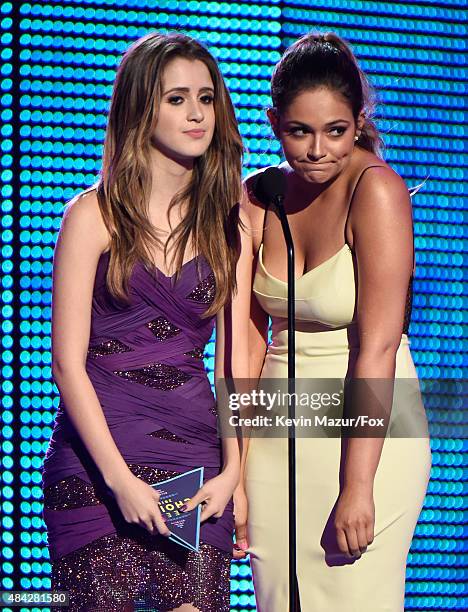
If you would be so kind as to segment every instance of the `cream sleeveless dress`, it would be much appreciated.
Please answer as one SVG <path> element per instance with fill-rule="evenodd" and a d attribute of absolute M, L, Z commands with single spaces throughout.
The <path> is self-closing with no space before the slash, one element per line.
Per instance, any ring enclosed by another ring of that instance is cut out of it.
<path fill-rule="evenodd" d="M 359 560 L 348 560 L 320 544 L 330 538 L 330 524 L 325 528 L 338 497 L 341 442 L 339 438 L 296 438 L 297 516 L 297 574 L 302 612 L 399 612 L 404 610 L 405 573 L 407 555 L 426 492 L 431 464 L 429 438 L 421 437 L 386 438 L 374 483 L 375 519 L 375 539 Z M 346 243 L 337 253 L 296 281 L 296 378 L 345 378 L 350 358 L 358 351 L 353 316 L 356 296 L 354 261 L 350 248 Z M 287 439 L 253 437 L 250 441 L 246 465 L 246 488 L 249 501 L 248 533 L 250 557 L 258 612 L 288 612 Z M 272 342 L 268 347 L 261 378 L 287 378 L 287 285 L 267 272 L 263 263 L 263 245 L 260 246 L 253 290 L 261 306 L 272 317 Z M 410 416 L 417 422 L 427 425 L 407 336 L 403 333 L 396 359 L 396 378 L 412 379 L 419 393 L 405 406 L 393 406 L 391 419 Z M 316 331 L 318 322 L 330 328 L 326 331 Z"/>

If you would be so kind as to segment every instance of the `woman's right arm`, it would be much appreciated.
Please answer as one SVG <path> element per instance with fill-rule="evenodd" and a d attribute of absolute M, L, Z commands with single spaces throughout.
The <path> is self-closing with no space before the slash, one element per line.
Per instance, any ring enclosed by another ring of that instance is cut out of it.
<path fill-rule="evenodd" d="M 250 316 L 248 334 L 249 366 L 249 377 L 250 381 L 258 380 L 262 370 L 267 348 L 268 336 L 269 317 L 261 307 L 252 291 L 251 297 Z M 248 547 L 247 532 L 248 501 L 245 490 L 245 469 L 250 437 L 244 434 L 242 448 L 239 484 L 234 494 L 236 534 L 236 545 L 233 552 L 234 559 L 243 559 L 247 554 L 241 550 Z M 241 205 L 246 211 L 251 223 L 252 239 L 252 283 L 254 279 L 258 252 L 262 236 L 265 210 L 258 203 L 252 202 L 249 184 L 253 177 L 248 176 Z M 243 428 L 244 433 L 247 428 Z"/>
<path fill-rule="evenodd" d="M 258 303 L 256 297 L 252 293 L 248 336 L 249 356 L 249 381 L 256 381 L 260 378 L 267 349 L 268 329 L 269 318 Z M 243 446 L 241 459 L 240 478 L 240 487 L 244 486 L 245 465 L 249 444 L 249 436 L 243 439 Z"/>
<path fill-rule="evenodd" d="M 64 214 L 54 254 L 52 306 L 52 371 L 54 380 L 61 394 L 67 415 L 101 474 L 105 482 L 114 494 L 125 519 L 130 522 L 137 522 L 151 531 L 155 524 L 161 533 L 168 532 L 160 515 L 156 501 L 160 498 L 155 490 L 132 474 L 113 439 L 98 398 L 85 367 L 90 334 L 93 289 L 98 259 L 108 244 L 108 234 L 101 217 L 95 190 L 77 198 L 69 204 Z M 130 489 L 135 496 L 133 501 L 128 499 Z"/>
<path fill-rule="evenodd" d="M 262 370 L 267 348 L 268 336 L 269 317 L 261 307 L 252 291 L 251 296 L 250 315 L 248 335 L 249 359 L 249 380 L 254 381 L 259 379 Z M 264 206 L 254 198 L 252 185 L 257 171 L 246 178 L 244 185 L 243 196 L 241 204 L 250 220 L 252 237 L 252 284 L 254 281 L 259 248 L 262 240 L 265 211 Z M 246 437 L 241 460 L 241 472 L 240 485 L 243 486 L 244 469 L 248 446 L 249 438 Z"/>

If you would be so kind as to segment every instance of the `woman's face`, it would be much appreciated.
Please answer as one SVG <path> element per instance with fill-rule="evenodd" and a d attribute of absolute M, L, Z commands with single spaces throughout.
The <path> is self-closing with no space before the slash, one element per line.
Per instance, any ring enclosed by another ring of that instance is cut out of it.
<path fill-rule="evenodd" d="M 269 117 L 276 136 L 280 138 L 286 159 L 293 170 L 306 182 L 316 184 L 324 183 L 338 176 L 349 163 L 355 142 L 355 136 L 359 135 L 364 119 L 361 114 L 356 125 L 350 106 L 340 94 L 324 87 L 300 92 L 281 115 L 277 115 L 272 108 L 269 112 Z"/>
<path fill-rule="evenodd" d="M 215 125 L 214 96 L 214 85 L 207 66 L 201 60 L 190 60 L 183 58 L 175 58 L 167 64 L 162 76 L 162 96 L 156 125 L 151 138 L 152 145 L 165 156 L 184 163 L 204 154 L 210 145 L 213 136 Z"/>

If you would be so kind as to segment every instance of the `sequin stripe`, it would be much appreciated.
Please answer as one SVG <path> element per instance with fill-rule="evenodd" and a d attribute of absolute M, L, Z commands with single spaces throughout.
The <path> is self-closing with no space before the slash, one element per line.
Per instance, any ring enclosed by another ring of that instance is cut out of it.
<path fill-rule="evenodd" d="M 191 350 L 184 353 L 185 356 L 188 356 L 197 359 L 203 359 L 204 357 L 204 349 L 199 347 L 195 347 L 195 348 Z"/>
<path fill-rule="evenodd" d="M 185 439 L 172 432 L 171 432 L 164 428 L 161 429 L 157 430 L 148 434 L 149 435 L 156 438 L 171 441 L 187 444 L 193 444 Z"/>
<path fill-rule="evenodd" d="M 215 276 L 212 271 L 208 276 L 197 285 L 186 297 L 186 299 L 206 304 L 211 303 L 214 299 L 216 291 Z"/>
<path fill-rule="evenodd" d="M 156 482 L 164 480 L 178 475 L 180 472 L 158 468 L 151 466 L 142 465 L 138 464 L 128 464 L 129 469 L 131 470 L 134 475 L 141 479 L 149 484 L 153 484 Z"/>
<path fill-rule="evenodd" d="M 48 486 L 43 490 L 44 507 L 53 510 L 67 510 L 90 506 L 98 505 L 104 503 L 105 498 L 109 496 L 109 492 L 98 485 L 94 483 L 89 483 L 76 475 L 72 475 Z M 179 472 L 135 464 L 128 464 L 130 471 L 136 476 L 149 484 L 153 484 L 157 482 L 170 478 L 179 474 Z"/>
<path fill-rule="evenodd" d="M 191 604 L 203 612 L 230 612 L 230 573 L 231 555 L 212 546 L 202 542 L 198 553 L 187 550 L 161 536 L 153 536 L 141 529 L 139 535 L 131 537 L 118 533 L 102 537 L 63 557 L 52 564 L 52 590 L 68 591 L 70 599 L 70 610 L 85 612 L 125 612 L 137 609 L 167 612 L 184 604 Z M 54 607 L 57 612 L 63 609 Z"/>
<path fill-rule="evenodd" d="M 162 341 L 177 336 L 182 330 L 170 322 L 167 318 L 163 316 L 159 316 L 145 324 L 151 331 L 157 340 Z"/>
<path fill-rule="evenodd" d="M 117 339 L 110 339 L 105 341 L 104 341 L 97 345 L 90 346 L 87 353 L 90 358 L 94 358 L 121 353 L 130 352 L 133 350 L 125 344 Z"/>
<path fill-rule="evenodd" d="M 151 363 L 142 368 L 131 370 L 117 370 L 113 371 L 114 374 L 130 381 L 161 390 L 172 390 L 182 385 L 193 377 L 176 367 L 161 363 Z"/>
<path fill-rule="evenodd" d="M 85 481 L 76 475 L 72 475 L 45 488 L 43 492 L 44 504 L 45 508 L 53 510 L 68 510 L 88 506 L 92 506 L 102 504 L 102 500 L 92 484 Z"/>

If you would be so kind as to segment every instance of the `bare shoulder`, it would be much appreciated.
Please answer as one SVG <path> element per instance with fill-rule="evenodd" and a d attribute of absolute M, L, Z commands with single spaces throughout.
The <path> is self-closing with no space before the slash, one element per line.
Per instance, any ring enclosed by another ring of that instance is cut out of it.
<path fill-rule="evenodd" d="M 243 227 L 248 228 L 251 226 L 250 215 L 246 206 L 240 206 L 239 211 L 239 218 L 241 226 L 245 226 Z"/>
<path fill-rule="evenodd" d="M 97 252 L 101 253 L 108 248 L 109 240 L 109 235 L 102 216 L 98 201 L 97 194 L 95 189 L 90 189 L 80 193 L 66 204 L 61 225 L 60 232 L 62 238 L 66 236 L 67 240 L 71 240 L 79 242 L 83 247 L 90 248 L 92 252 Z"/>
<path fill-rule="evenodd" d="M 107 246 L 107 232 L 100 211 L 96 191 L 91 189 L 79 194 L 66 204 L 59 233 L 54 252 L 53 273 L 52 326 L 54 371 L 58 371 L 62 368 L 75 368 L 79 360 L 84 364 L 89 340 L 93 292 L 99 258 Z"/>
<path fill-rule="evenodd" d="M 260 245 L 263 233 L 263 227 L 266 207 L 261 201 L 256 198 L 255 193 L 255 183 L 258 177 L 266 168 L 261 168 L 250 173 L 244 180 L 243 186 L 244 186 L 241 208 L 246 213 L 249 225 L 252 229 L 252 238 L 253 252 L 256 253 Z"/>
<path fill-rule="evenodd" d="M 411 209 L 411 201 L 408 188 L 401 176 L 396 172 L 384 161 L 376 158 L 378 165 L 370 168 L 368 164 L 360 169 L 359 173 L 359 177 L 353 196 L 353 204 L 351 212 L 354 216 L 369 212 L 377 213 L 379 210 L 396 213 L 400 212 L 404 214 Z"/>

